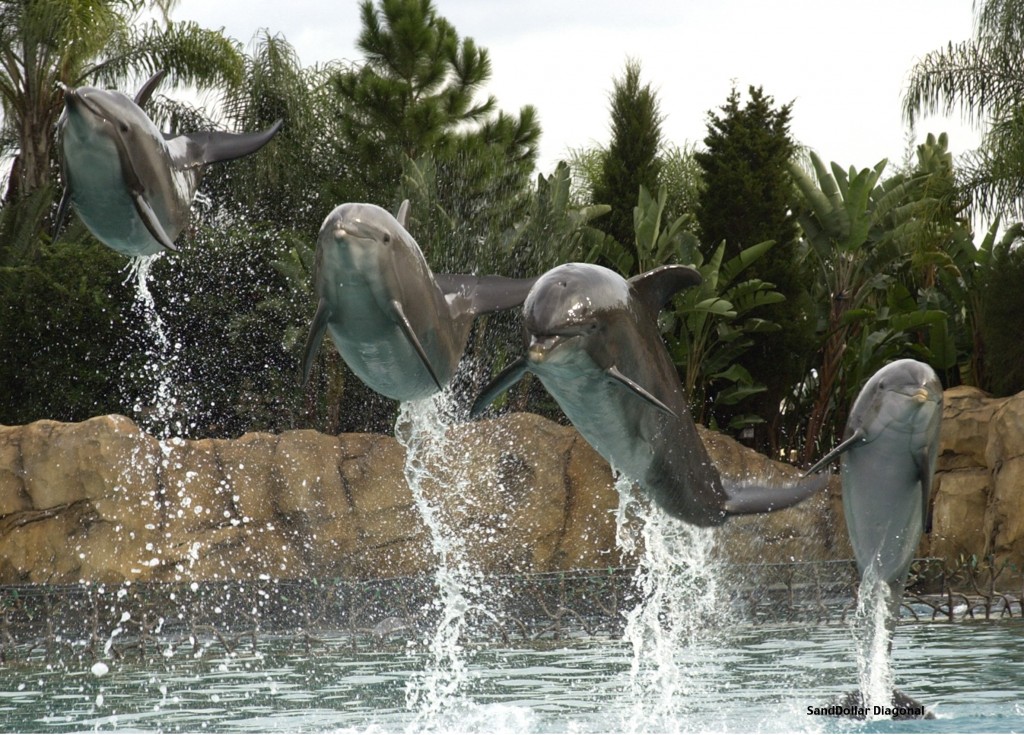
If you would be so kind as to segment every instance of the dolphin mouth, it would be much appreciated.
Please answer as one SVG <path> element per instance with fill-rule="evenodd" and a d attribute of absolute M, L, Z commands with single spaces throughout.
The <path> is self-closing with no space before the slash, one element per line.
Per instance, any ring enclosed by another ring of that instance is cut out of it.
<path fill-rule="evenodd" d="M 556 349 L 570 339 L 572 335 L 559 335 L 535 335 L 531 337 L 527 352 L 529 361 L 533 363 L 541 363 L 548 359 Z"/>
<path fill-rule="evenodd" d="M 377 241 L 382 239 L 379 230 L 371 225 L 355 220 L 348 220 L 340 223 L 335 227 L 333 233 L 336 238 L 341 239 L 373 240 Z"/>
<path fill-rule="evenodd" d="M 934 400 L 930 392 L 927 388 L 921 387 L 916 390 L 911 396 L 914 401 L 921 404 Z"/>
<path fill-rule="evenodd" d="M 80 107 L 84 108 L 97 118 L 105 122 L 110 122 L 109 118 L 99 109 L 95 105 L 90 99 L 77 88 L 69 88 L 63 85 L 65 103 L 66 107 L 73 110 Z"/>

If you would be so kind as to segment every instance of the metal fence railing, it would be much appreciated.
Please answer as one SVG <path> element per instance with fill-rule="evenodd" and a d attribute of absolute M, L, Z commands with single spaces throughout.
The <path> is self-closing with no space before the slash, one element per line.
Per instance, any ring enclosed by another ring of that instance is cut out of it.
<path fill-rule="evenodd" d="M 85 657 L 151 655 L 169 647 L 235 650 L 269 636 L 289 636 L 297 645 L 314 646 L 319 635 L 344 636 L 355 646 L 376 646 L 416 640 L 435 627 L 441 614 L 435 577 L 425 576 L 371 580 L 271 580 L 165 584 L 0 585 L 0 663 L 32 655 Z M 574 636 L 615 637 L 621 636 L 626 613 L 640 602 L 632 567 L 564 572 L 468 577 L 463 583 L 465 636 L 479 640 L 503 642 Z M 779 564 L 724 564 L 713 569 L 720 582 L 720 615 L 729 620 L 757 624 L 790 621 L 829 623 L 845 620 L 856 607 L 857 571 L 852 561 Z M 982 617 L 1024 617 L 1024 578 L 1016 568 L 971 557 L 950 565 L 938 559 L 917 559 L 904 598 L 904 617 L 948 621 Z"/>

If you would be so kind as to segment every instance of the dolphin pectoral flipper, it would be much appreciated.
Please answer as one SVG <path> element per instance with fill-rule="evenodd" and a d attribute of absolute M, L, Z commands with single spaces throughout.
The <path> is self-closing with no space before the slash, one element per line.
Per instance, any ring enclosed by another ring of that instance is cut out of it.
<path fill-rule="evenodd" d="M 199 132 L 186 134 L 188 154 L 187 160 L 177 162 L 182 166 L 189 167 L 200 163 L 204 164 L 227 161 L 248 155 L 260 149 L 276 134 L 282 125 L 282 121 L 278 120 L 266 130 L 254 133 L 231 133 L 219 131 Z"/>
<path fill-rule="evenodd" d="M 668 406 L 647 390 L 637 383 L 623 374 L 616 366 L 612 365 L 604 371 L 607 376 L 614 381 L 623 386 L 662 412 L 679 419 L 677 414 Z"/>
<path fill-rule="evenodd" d="M 917 466 L 919 471 L 919 480 L 921 485 L 922 499 L 922 527 L 925 533 L 931 533 L 931 517 L 929 506 L 931 487 L 931 482 L 933 475 L 933 468 L 931 465 L 931 458 L 926 448 L 922 448 L 915 460 Z"/>
<path fill-rule="evenodd" d="M 804 477 L 818 472 L 840 456 L 844 452 L 851 448 L 862 440 L 864 436 L 863 432 L 858 428 L 851 436 L 844 440 L 812 466 L 804 472 Z"/>
<path fill-rule="evenodd" d="M 168 236 L 158 218 L 149 203 L 141 192 L 132 192 L 132 198 L 135 204 L 136 210 L 140 218 L 153 238 L 163 247 L 168 251 L 176 252 L 178 249 L 173 242 Z"/>
<path fill-rule="evenodd" d="M 476 418 L 500 395 L 506 391 L 519 381 L 527 371 L 527 361 L 525 357 L 521 357 L 511 363 L 494 378 L 484 389 L 474 403 L 471 409 L 470 416 Z"/>
<path fill-rule="evenodd" d="M 330 310 L 325 300 L 321 298 L 311 324 L 309 334 L 305 343 L 302 370 L 303 376 L 301 385 L 306 385 L 310 377 L 314 360 L 319 349 L 329 324 Z"/>
<path fill-rule="evenodd" d="M 468 309 L 474 316 L 486 313 L 515 307 L 522 304 L 537 278 L 520 279 L 489 275 L 485 276 L 454 274 L 435 274 L 435 281 L 445 295 L 460 294 L 468 298 Z"/>
<path fill-rule="evenodd" d="M 784 484 L 738 485 L 722 480 L 728 497 L 724 504 L 724 509 L 728 515 L 740 515 L 771 512 L 790 507 L 799 503 L 824 489 L 828 483 L 829 476 L 805 476 Z"/>
<path fill-rule="evenodd" d="M 57 210 L 54 221 L 52 233 L 52 238 L 55 242 L 58 238 L 66 217 L 71 203 L 71 190 L 69 186 L 65 185 Z"/>
<path fill-rule="evenodd" d="M 404 310 L 401 303 L 397 299 L 393 299 L 390 303 L 395 312 L 398 317 L 398 323 L 406 337 L 412 345 L 420 358 L 422 363 L 429 373 L 439 391 L 443 391 L 444 387 L 432 365 L 426 352 Z"/>

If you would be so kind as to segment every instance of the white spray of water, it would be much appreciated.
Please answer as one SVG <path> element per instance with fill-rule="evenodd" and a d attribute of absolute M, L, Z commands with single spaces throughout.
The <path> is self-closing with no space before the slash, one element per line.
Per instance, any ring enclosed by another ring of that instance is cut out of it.
<path fill-rule="evenodd" d="M 436 629 L 426 642 L 430 658 L 425 670 L 406 687 L 407 706 L 417 712 L 415 727 L 429 728 L 446 721 L 454 711 L 465 711 L 471 704 L 464 695 L 469 678 L 468 662 L 471 654 L 462 643 L 471 612 L 492 617 L 480 602 L 483 592 L 481 575 L 467 559 L 465 540 L 439 503 L 431 499 L 446 495 L 451 503 L 465 497 L 464 476 L 451 470 L 460 463 L 452 461 L 465 449 L 447 439 L 447 429 L 454 421 L 455 401 L 446 390 L 428 399 L 402 404 L 396 425 L 395 436 L 407 451 L 405 475 L 418 510 L 428 530 L 436 562 L 435 579 L 438 595 L 433 604 L 440 617 Z"/>
<path fill-rule="evenodd" d="M 149 407 L 150 412 L 143 422 L 148 430 L 160 439 L 166 439 L 182 430 L 180 422 L 175 423 L 175 416 L 178 412 L 178 400 L 173 378 L 175 364 L 179 359 L 182 344 L 172 344 L 167 335 L 167 329 L 158 311 L 148 283 L 151 269 L 161 254 L 134 258 L 129 262 L 127 281 L 134 280 L 136 288 L 136 301 L 142 313 L 144 324 L 148 331 L 151 343 L 146 352 L 145 374 L 148 382 L 153 384 L 152 394 L 147 398 L 139 397 L 133 407 L 136 415 L 141 417 L 144 408 Z"/>
<path fill-rule="evenodd" d="M 892 608 L 891 591 L 889 585 L 877 577 L 872 566 L 863 573 L 858 593 L 858 603 L 853 622 L 853 633 L 861 699 L 871 719 L 875 706 L 891 707 L 894 681 L 891 663 L 891 622 Z"/>
<path fill-rule="evenodd" d="M 711 557 L 714 541 L 713 529 L 699 528 L 675 519 L 643 498 L 634 497 L 633 484 L 620 476 L 616 485 L 621 500 L 617 520 L 617 544 L 627 553 L 635 553 L 642 542 L 634 583 L 640 598 L 638 604 L 627 614 L 624 638 L 631 644 L 633 653 L 629 687 L 631 702 L 630 720 L 624 724 L 629 731 L 678 732 L 689 699 L 704 686 L 705 672 L 712 660 L 712 627 L 717 599 L 716 571 Z"/>

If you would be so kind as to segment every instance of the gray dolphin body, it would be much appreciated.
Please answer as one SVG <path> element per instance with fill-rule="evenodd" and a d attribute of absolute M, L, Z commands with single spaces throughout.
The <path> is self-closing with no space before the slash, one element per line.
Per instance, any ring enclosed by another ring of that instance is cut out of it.
<path fill-rule="evenodd" d="M 328 331 L 340 355 L 362 381 L 382 395 L 401 401 L 422 399 L 442 390 L 452 378 L 461 359 L 474 318 L 479 314 L 520 305 L 536 279 L 515 279 L 491 276 L 433 274 L 414 238 L 407 232 L 408 201 L 402 204 L 397 218 L 377 205 L 358 203 L 341 204 L 326 217 L 318 236 L 313 286 L 319 302 L 304 351 L 303 380 L 307 382 L 323 337 Z"/>
<path fill-rule="evenodd" d="M 929 365 L 906 358 L 886 365 L 867 382 L 853 404 L 842 442 L 807 471 L 816 473 L 840 456 L 844 515 L 861 578 L 888 586 L 888 607 L 885 624 L 890 649 L 908 572 L 923 532 L 928 529 L 929 499 L 939 446 L 943 400 L 941 383 Z M 897 707 L 910 708 L 916 717 L 933 718 L 922 705 L 896 689 L 892 698 Z M 846 705 L 864 705 L 860 691 L 845 698 Z M 877 590 L 862 590 L 862 594 L 878 594 Z"/>
<path fill-rule="evenodd" d="M 687 266 L 664 266 L 627 280 L 600 265 L 565 264 L 543 274 L 529 293 L 523 308 L 528 354 L 512 363 L 486 387 L 472 409 L 475 416 L 527 372 L 535 373 L 580 433 L 614 468 L 640 485 L 665 512 L 698 526 L 720 525 L 731 515 L 774 511 L 800 502 L 825 486 L 824 478 L 777 486 L 725 487 L 697 432 L 676 369 L 657 329 L 657 312 L 676 291 L 702 282 L 699 272 Z"/>
<path fill-rule="evenodd" d="M 65 90 L 65 110 L 58 122 L 65 186 L 54 229 L 56 235 L 71 203 L 90 231 L 103 243 L 126 256 L 143 256 L 176 249 L 173 242 L 184 227 L 205 166 L 209 163 L 234 159 L 258 150 L 279 130 L 280 121 L 264 132 L 249 134 L 202 132 L 166 137 L 141 109 L 163 76 L 162 71 L 149 79 L 133 100 L 119 92 L 86 87 Z"/>
<path fill-rule="evenodd" d="M 939 445 L 943 399 L 941 383 L 929 365 L 905 358 L 886 365 L 865 384 L 852 407 L 842 442 L 808 470 L 808 474 L 819 471 L 840 456 L 844 512 L 850 539 L 861 575 L 871 571 L 876 578 L 888 584 L 893 593 L 894 604 L 898 606 L 908 571 L 921 537 L 927 525 L 929 499 Z"/>

